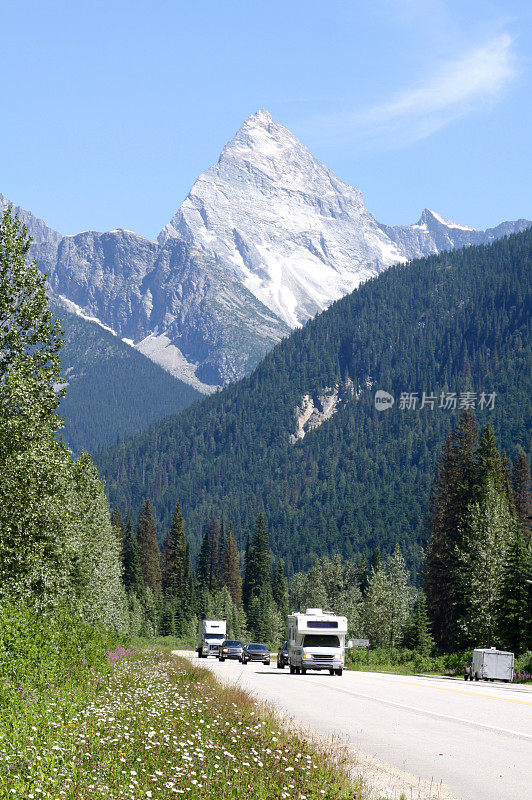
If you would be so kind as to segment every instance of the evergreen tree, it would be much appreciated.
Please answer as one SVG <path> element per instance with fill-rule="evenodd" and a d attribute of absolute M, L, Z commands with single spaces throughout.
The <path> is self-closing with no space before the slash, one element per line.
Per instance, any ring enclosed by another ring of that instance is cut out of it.
<path fill-rule="evenodd" d="M 133 526 L 129 509 L 127 510 L 126 521 L 124 535 L 122 556 L 123 560 L 123 579 L 124 585 L 127 591 L 134 594 L 138 597 L 143 593 L 144 585 L 137 539 L 133 530 Z"/>
<path fill-rule="evenodd" d="M 256 522 L 253 537 L 250 544 L 246 564 L 246 571 L 245 578 L 249 591 L 251 597 L 255 595 L 259 596 L 266 585 L 270 586 L 271 578 L 271 557 L 268 532 L 263 514 L 260 513 Z"/>
<path fill-rule="evenodd" d="M 220 529 L 218 543 L 218 568 L 217 581 L 219 586 L 224 586 L 224 556 L 226 544 L 226 539 L 224 519 L 222 517 L 220 525 Z"/>
<path fill-rule="evenodd" d="M 280 615 L 283 620 L 286 621 L 288 614 L 288 598 L 286 582 L 284 575 L 283 564 L 281 560 L 279 560 L 276 567 L 273 572 L 272 581 L 272 593 L 273 599 L 278 609 Z"/>
<path fill-rule="evenodd" d="M 376 571 L 382 563 L 382 558 L 379 547 L 376 547 L 373 551 L 370 559 L 369 566 L 369 573 L 372 570 Z"/>
<path fill-rule="evenodd" d="M 161 618 L 159 628 L 160 635 L 165 636 L 174 636 L 176 633 L 176 628 L 174 604 L 173 598 L 168 598 L 168 597 L 163 600 Z"/>
<path fill-rule="evenodd" d="M 430 655 L 434 647 L 434 641 L 431 634 L 430 623 L 427 610 L 425 595 L 421 591 L 414 611 L 405 625 L 402 637 L 402 644 L 406 647 L 416 651 L 423 655 Z"/>
<path fill-rule="evenodd" d="M 137 537 L 139 557 L 141 566 L 143 579 L 145 587 L 151 589 L 157 593 L 161 592 L 161 576 L 160 555 L 157 540 L 157 533 L 150 502 L 148 498 L 146 498 L 139 517 L 137 529 Z"/>
<path fill-rule="evenodd" d="M 360 591 L 363 598 L 366 596 L 368 586 L 369 578 L 368 566 L 366 557 L 363 553 L 360 557 L 357 568 L 357 579 Z"/>
<path fill-rule="evenodd" d="M 429 541 L 423 575 L 429 615 L 435 640 L 443 650 L 452 650 L 455 644 L 454 635 L 457 607 L 455 594 L 457 565 L 455 553 L 460 537 L 460 526 L 472 497 L 474 480 L 478 475 L 475 462 L 475 452 L 477 440 L 477 430 L 474 415 L 466 409 L 460 416 L 457 427 L 447 436 L 437 471 L 431 500 L 429 524 Z"/>
<path fill-rule="evenodd" d="M 244 554 L 244 575 L 242 585 L 242 599 L 244 608 L 248 610 L 252 591 L 251 577 L 252 573 L 251 557 L 251 542 L 249 532 L 246 537 L 246 544 Z"/>
<path fill-rule="evenodd" d="M 532 577 L 532 562 L 530 549 L 527 545 L 525 533 L 519 523 L 514 523 L 512 529 L 503 566 L 500 590 L 500 598 L 497 611 L 498 621 L 498 632 L 502 646 L 509 649 L 517 655 L 532 647 L 532 626 L 530 596 L 530 587 L 526 582 Z"/>
<path fill-rule="evenodd" d="M 214 517 L 204 535 L 198 558 L 197 574 L 198 582 L 206 587 L 211 592 L 215 592 L 218 587 L 218 581 L 220 569 L 219 558 L 218 526 Z"/>
<path fill-rule="evenodd" d="M 506 474 L 503 462 L 499 453 L 495 437 L 491 426 L 489 423 L 483 428 L 475 459 L 473 492 L 477 498 L 482 498 L 490 487 L 494 487 L 497 492 L 504 495 L 507 499 L 510 490 L 507 484 Z"/>
<path fill-rule="evenodd" d="M 516 516 L 515 500 L 513 490 L 512 467 L 511 461 L 510 461 L 505 450 L 503 450 L 501 456 L 501 461 L 504 478 L 504 489 L 508 503 L 508 507 L 512 516 Z"/>
<path fill-rule="evenodd" d="M 172 523 L 166 535 L 163 547 L 162 570 L 162 588 L 165 595 L 177 597 L 182 600 L 186 595 L 188 589 L 187 582 L 187 542 L 179 502 L 176 502 Z"/>
<path fill-rule="evenodd" d="M 222 557 L 222 584 L 227 587 L 233 601 L 239 609 L 242 604 L 242 584 L 238 559 L 238 554 L 231 524 L 224 540 L 224 545 Z"/>
<path fill-rule="evenodd" d="M 524 451 L 520 449 L 514 463 L 512 475 L 512 486 L 517 516 L 523 527 L 528 541 L 530 541 L 532 528 L 532 512 L 531 485 L 529 464 Z"/>

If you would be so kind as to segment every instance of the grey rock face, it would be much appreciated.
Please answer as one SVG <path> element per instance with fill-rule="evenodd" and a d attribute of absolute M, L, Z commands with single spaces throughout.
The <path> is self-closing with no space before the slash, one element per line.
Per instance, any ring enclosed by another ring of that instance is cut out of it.
<path fill-rule="evenodd" d="M 444 219 L 426 208 L 417 224 L 405 227 L 380 224 L 365 208 L 360 191 L 342 182 L 266 111 L 260 111 L 248 118 L 221 154 L 218 162 L 199 177 L 178 212 L 161 232 L 156 243 L 129 231 L 90 232 L 63 237 L 27 211 L 16 209 L 34 238 L 31 253 L 41 270 L 47 273 L 50 292 L 71 302 L 68 308 L 83 316 L 91 317 L 178 377 L 206 393 L 243 376 L 288 332 L 391 264 L 467 245 L 487 243 L 532 225 L 522 218 L 482 232 Z M 0 195 L 0 210 L 8 200 Z"/>

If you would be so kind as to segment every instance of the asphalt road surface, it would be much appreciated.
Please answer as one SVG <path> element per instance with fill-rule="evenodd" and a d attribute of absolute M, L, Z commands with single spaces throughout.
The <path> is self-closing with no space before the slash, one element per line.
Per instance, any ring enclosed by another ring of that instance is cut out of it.
<path fill-rule="evenodd" d="M 340 678 L 324 672 L 310 672 L 305 675 L 290 675 L 288 668 L 278 671 L 274 659 L 269 667 L 251 662 L 245 666 L 236 661 L 220 662 L 213 658 L 199 660 L 194 652 L 179 652 L 212 671 L 222 680 L 237 684 L 286 715 L 322 734 L 337 737 L 343 742 L 400 770 L 447 787 L 451 793 L 462 800 L 532 800 L 532 686 L 393 675 L 378 673 L 344 671 Z"/>

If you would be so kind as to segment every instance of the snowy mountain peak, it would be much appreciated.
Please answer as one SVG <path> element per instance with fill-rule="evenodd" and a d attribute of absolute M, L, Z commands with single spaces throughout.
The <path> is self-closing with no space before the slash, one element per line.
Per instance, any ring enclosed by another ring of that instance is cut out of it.
<path fill-rule="evenodd" d="M 466 231 L 474 231 L 477 229 L 457 224 L 453 221 L 444 219 L 442 216 L 428 208 L 425 208 L 417 225 L 426 225 L 430 227 L 435 224 L 442 225 L 446 227 Z"/>
<path fill-rule="evenodd" d="M 262 303 L 291 327 L 298 326 L 389 264 L 406 259 L 365 208 L 359 191 L 341 181 L 309 152 L 288 129 L 273 120 L 268 112 L 261 110 L 246 119 L 236 134 L 224 147 L 218 162 L 199 177 L 179 211 L 161 233 L 159 244 L 175 238 L 184 240 L 191 249 L 204 253 L 245 286 Z"/>
<path fill-rule="evenodd" d="M 275 124 L 271 115 L 269 111 L 265 109 L 259 109 L 258 111 L 248 117 L 244 122 L 242 127 L 267 127 L 273 124 Z"/>

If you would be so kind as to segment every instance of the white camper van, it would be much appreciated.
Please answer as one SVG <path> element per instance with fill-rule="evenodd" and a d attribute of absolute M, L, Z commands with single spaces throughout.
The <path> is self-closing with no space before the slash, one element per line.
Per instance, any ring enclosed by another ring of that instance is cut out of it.
<path fill-rule="evenodd" d="M 347 618 L 323 611 L 319 608 L 308 608 L 305 613 L 292 613 L 288 618 L 287 646 L 288 650 L 288 662 L 291 674 L 305 674 L 309 669 L 316 670 L 328 670 L 330 674 L 342 675 L 344 663 L 345 638 L 347 631 Z"/>
<path fill-rule="evenodd" d="M 219 648 L 226 637 L 227 627 L 226 620 L 202 620 L 199 622 L 198 635 L 198 644 L 196 648 L 199 658 L 205 658 L 211 655 L 218 657 Z"/>

